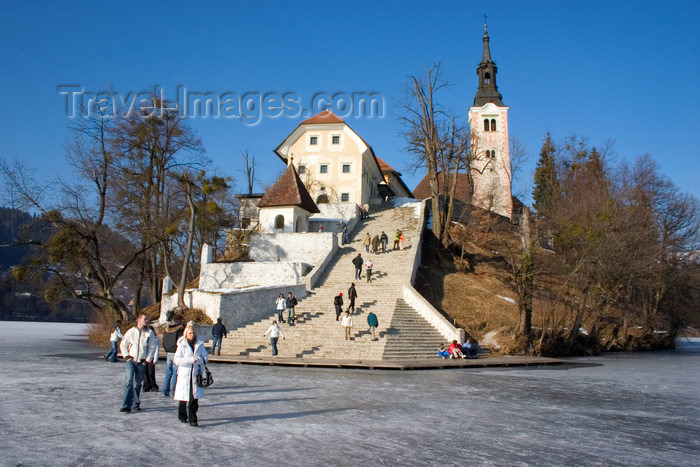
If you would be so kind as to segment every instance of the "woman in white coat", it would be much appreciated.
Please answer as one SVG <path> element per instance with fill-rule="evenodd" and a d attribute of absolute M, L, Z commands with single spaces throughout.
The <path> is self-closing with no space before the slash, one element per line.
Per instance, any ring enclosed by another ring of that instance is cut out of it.
<path fill-rule="evenodd" d="M 204 366 L 208 359 L 208 353 L 202 339 L 198 337 L 192 325 L 188 324 L 184 331 L 183 335 L 178 341 L 178 345 L 174 358 L 174 362 L 177 366 L 177 381 L 174 395 L 174 399 L 179 401 L 178 417 L 181 422 L 185 423 L 189 422 L 191 426 L 198 426 L 197 420 L 198 400 L 204 398 L 204 388 L 197 386 L 196 375 L 200 373 L 204 374 Z"/>

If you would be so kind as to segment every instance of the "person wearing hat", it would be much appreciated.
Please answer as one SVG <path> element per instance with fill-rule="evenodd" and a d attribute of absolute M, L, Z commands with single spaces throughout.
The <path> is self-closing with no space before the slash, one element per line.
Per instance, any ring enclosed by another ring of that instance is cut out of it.
<path fill-rule="evenodd" d="M 342 309 L 343 303 L 342 292 L 335 297 L 334 298 L 334 302 L 336 317 L 336 321 L 338 321 L 343 310 Z"/>

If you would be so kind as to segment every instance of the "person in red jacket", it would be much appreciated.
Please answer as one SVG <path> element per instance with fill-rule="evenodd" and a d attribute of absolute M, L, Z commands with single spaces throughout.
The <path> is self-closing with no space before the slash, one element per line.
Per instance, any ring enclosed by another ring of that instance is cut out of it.
<path fill-rule="evenodd" d="M 458 340 L 453 340 L 452 344 L 449 346 L 450 358 L 466 358 L 466 357 L 463 353 L 461 345 L 456 341 Z"/>

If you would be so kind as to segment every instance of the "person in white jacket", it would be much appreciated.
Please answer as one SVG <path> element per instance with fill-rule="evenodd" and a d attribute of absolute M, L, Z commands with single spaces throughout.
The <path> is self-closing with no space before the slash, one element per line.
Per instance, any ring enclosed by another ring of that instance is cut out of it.
<path fill-rule="evenodd" d="M 123 338 L 123 335 L 120 328 L 121 323 L 117 320 L 110 329 L 111 333 L 110 338 L 110 344 L 111 346 L 110 351 L 105 354 L 105 360 L 112 362 L 117 362 L 118 358 L 118 346 L 119 340 Z"/>
<path fill-rule="evenodd" d="M 196 374 L 204 374 L 204 368 L 209 356 L 203 340 L 196 335 L 193 325 L 189 323 L 185 329 L 183 335 L 178 341 L 177 350 L 174 357 L 174 362 L 177 366 L 177 379 L 174 396 L 175 400 L 179 401 L 178 417 L 181 422 L 185 423 L 189 422 L 190 426 L 198 426 L 197 418 L 198 400 L 204 398 L 204 388 L 197 386 Z"/>
<path fill-rule="evenodd" d="M 349 311 L 346 311 L 344 316 L 341 319 L 341 325 L 345 330 L 345 340 L 350 340 L 351 334 L 351 330 L 353 323 L 353 319 L 351 315 L 350 317 Z"/>
<path fill-rule="evenodd" d="M 279 322 L 283 323 L 284 322 L 283 315 L 284 317 L 284 312 L 286 308 L 286 301 L 282 293 L 280 293 L 278 298 L 276 301 L 276 310 Z"/>
<path fill-rule="evenodd" d="M 273 358 L 278 356 L 277 344 L 279 336 L 282 335 L 283 339 L 286 339 L 279 325 L 276 320 L 273 320 L 272 324 L 264 334 L 263 337 L 265 337 L 269 333 L 271 337 L 272 354 Z"/>
<path fill-rule="evenodd" d="M 126 413 L 134 411 L 140 411 L 140 397 L 141 387 L 146 369 L 145 362 L 153 360 L 154 356 L 157 351 L 156 340 L 153 333 L 148 328 L 148 317 L 142 313 L 137 316 L 136 326 L 130 329 L 125 333 L 120 345 L 120 349 L 125 361 L 126 375 L 124 387 L 123 403 L 120 411 Z"/>

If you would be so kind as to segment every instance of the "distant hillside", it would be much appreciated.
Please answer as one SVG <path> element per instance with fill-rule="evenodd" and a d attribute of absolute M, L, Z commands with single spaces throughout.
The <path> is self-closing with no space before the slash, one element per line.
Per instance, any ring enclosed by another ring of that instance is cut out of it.
<path fill-rule="evenodd" d="M 28 264 L 35 256 L 42 254 L 35 245 L 26 244 L 30 241 L 50 235 L 50 231 L 40 217 L 16 209 L 0 208 L 0 320 L 63 321 L 88 322 L 91 311 L 88 305 L 77 300 L 63 300 L 55 304 L 49 304 L 44 298 L 44 294 L 47 289 L 47 277 L 25 277 L 19 280 L 13 275 L 13 267 Z"/>

